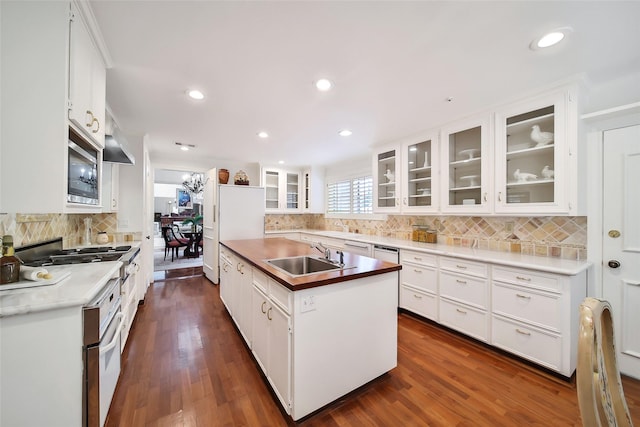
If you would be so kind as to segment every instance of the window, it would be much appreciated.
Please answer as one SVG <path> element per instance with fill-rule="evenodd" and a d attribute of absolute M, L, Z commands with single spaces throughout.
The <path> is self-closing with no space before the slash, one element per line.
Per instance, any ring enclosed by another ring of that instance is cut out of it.
<path fill-rule="evenodd" d="M 373 180 L 371 176 L 367 176 L 331 183 L 328 185 L 327 198 L 327 214 L 373 214 Z"/>

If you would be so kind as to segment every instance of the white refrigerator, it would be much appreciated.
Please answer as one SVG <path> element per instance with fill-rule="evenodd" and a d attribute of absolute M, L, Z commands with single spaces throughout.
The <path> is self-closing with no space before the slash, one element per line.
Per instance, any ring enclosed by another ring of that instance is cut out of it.
<path fill-rule="evenodd" d="M 207 172 L 207 180 L 203 195 L 203 272 L 208 279 L 215 283 L 219 283 L 219 242 L 226 240 L 264 238 L 265 202 L 265 189 L 261 187 L 226 184 L 218 184 L 218 171 L 214 168 Z"/>

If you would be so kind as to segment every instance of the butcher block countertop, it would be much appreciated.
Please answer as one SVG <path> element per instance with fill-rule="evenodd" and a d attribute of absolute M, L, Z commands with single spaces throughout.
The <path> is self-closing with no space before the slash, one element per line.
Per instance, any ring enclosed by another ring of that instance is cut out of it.
<path fill-rule="evenodd" d="M 267 238 L 265 239 L 235 240 L 222 241 L 221 245 L 227 248 L 243 258 L 251 264 L 290 290 L 294 291 L 332 284 L 390 272 L 399 271 L 402 267 L 397 264 L 344 252 L 344 259 L 345 269 L 311 274 L 297 277 L 291 276 L 277 269 L 265 261 L 269 259 L 308 255 L 316 257 L 322 257 L 322 253 L 306 244 L 283 238 Z M 339 259 L 332 249 L 332 259 Z"/>

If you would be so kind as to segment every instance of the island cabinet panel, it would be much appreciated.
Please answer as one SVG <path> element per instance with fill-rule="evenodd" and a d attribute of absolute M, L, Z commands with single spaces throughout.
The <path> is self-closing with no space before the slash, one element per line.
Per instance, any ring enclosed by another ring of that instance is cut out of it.
<path fill-rule="evenodd" d="M 268 298 L 264 291 L 254 283 L 252 290 L 251 312 L 252 314 L 252 343 L 251 350 L 258 364 L 265 373 L 267 368 L 268 336 L 268 322 L 266 318 L 267 309 L 269 305 Z"/>
<path fill-rule="evenodd" d="M 229 251 L 220 251 L 220 297 L 230 314 L 232 314 L 232 307 L 231 302 L 233 294 L 232 295 L 233 286 L 232 288 L 233 274 L 233 257 Z"/>

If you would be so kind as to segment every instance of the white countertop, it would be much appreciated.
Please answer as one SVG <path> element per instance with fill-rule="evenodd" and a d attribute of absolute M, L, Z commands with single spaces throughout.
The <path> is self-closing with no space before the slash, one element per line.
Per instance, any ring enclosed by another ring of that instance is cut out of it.
<path fill-rule="evenodd" d="M 576 275 L 590 267 L 591 263 L 585 260 L 580 261 L 549 257 L 542 257 L 505 252 L 501 252 L 438 244 L 416 242 L 408 240 L 335 231 L 299 229 L 295 230 L 288 230 L 268 231 L 264 235 L 286 233 L 297 233 L 314 234 L 327 237 L 332 237 L 340 239 L 387 246 L 395 248 L 413 250 L 436 255 L 449 256 L 464 259 L 520 268 L 526 268 L 566 275 Z"/>
<path fill-rule="evenodd" d="M 68 265 L 50 266 L 46 269 L 55 276 L 65 271 L 71 272 L 68 277 L 55 284 L 29 288 L 10 290 L 0 290 L 0 318 L 13 315 L 74 306 L 84 306 L 95 297 L 112 276 L 119 276 L 119 270 L 122 264 L 120 261 Z"/>

